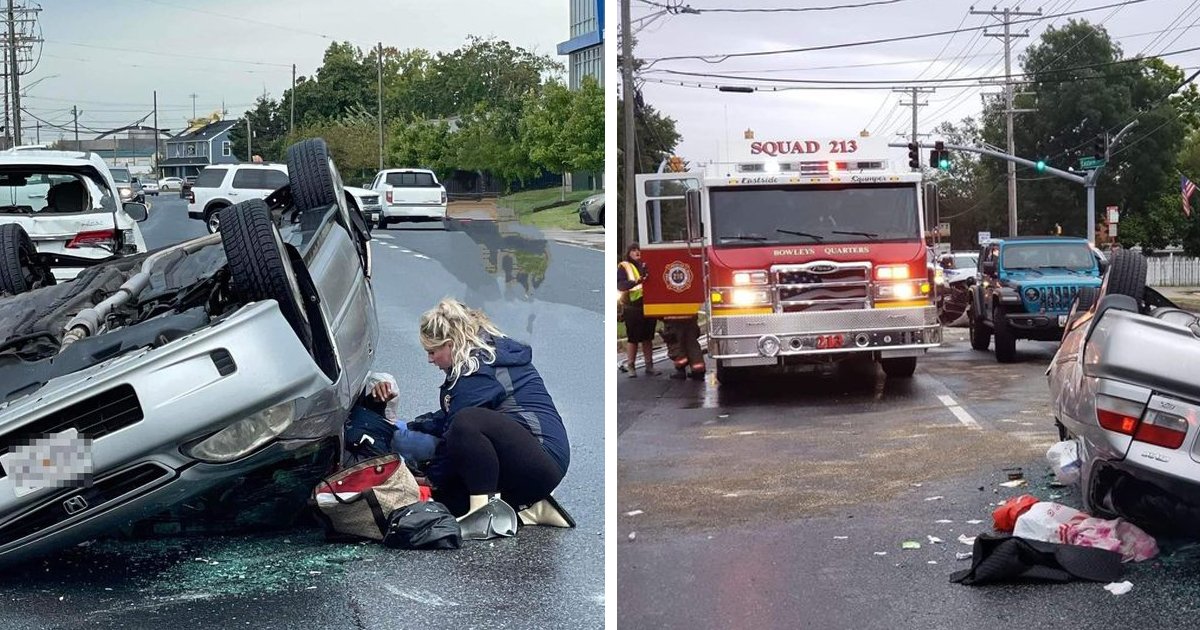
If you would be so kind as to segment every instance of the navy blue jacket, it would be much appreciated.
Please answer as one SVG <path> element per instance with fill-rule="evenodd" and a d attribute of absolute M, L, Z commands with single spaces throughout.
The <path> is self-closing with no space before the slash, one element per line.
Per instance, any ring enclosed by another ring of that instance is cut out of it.
<path fill-rule="evenodd" d="M 564 424 L 538 372 L 531 362 L 532 350 L 529 346 L 506 337 L 491 339 L 496 349 L 496 360 L 490 364 L 484 363 L 481 356 L 479 370 L 469 375 L 462 376 L 451 386 L 449 379 L 441 385 L 439 399 L 441 408 L 437 411 L 422 415 L 408 425 L 412 429 L 440 436 L 446 432 L 458 411 L 472 407 L 481 407 L 500 411 L 529 430 L 565 473 L 570 461 L 569 443 Z"/>

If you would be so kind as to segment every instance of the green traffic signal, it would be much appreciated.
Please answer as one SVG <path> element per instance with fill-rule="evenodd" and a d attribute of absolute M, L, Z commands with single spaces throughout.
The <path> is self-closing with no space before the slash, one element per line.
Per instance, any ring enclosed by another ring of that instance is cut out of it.
<path fill-rule="evenodd" d="M 939 169 L 944 170 L 949 170 L 950 164 L 949 159 L 945 157 L 941 157 L 938 162 Z"/>
<path fill-rule="evenodd" d="M 1036 164 L 1036 169 L 1039 173 L 1040 172 L 1044 171 L 1046 167 L 1046 164 L 1044 160 L 1039 160 Z"/>

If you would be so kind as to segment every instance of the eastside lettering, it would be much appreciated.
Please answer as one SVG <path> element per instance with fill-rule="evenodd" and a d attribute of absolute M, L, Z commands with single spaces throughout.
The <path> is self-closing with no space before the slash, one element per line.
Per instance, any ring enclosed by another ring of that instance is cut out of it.
<path fill-rule="evenodd" d="M 739 184 L 751 184 L 774 183 L 779 183 L 779 177 L 757 176 L 759 177 L 744 177 L 739 180 Z"/>

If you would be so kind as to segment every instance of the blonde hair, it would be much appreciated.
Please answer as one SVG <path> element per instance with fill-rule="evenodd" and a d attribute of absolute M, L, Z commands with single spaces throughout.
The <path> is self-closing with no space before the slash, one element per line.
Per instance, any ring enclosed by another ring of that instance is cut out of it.
<path fill-rule="evenodd" d="M 487 338 L 505 336 L 482 311 L 470 308 L 453 298 L 448 297 L 442 299 L 436 306 L 423 314 L 420 321 L 420 341 L 425 350 L 431 352 L 447 343 L 451 344 L 452 362 L 448 375 L 451 388 L 460 377 L 472 374 L 479 369 L 481 362 L 491 364 L 496 358 L 495 346 Z"/>

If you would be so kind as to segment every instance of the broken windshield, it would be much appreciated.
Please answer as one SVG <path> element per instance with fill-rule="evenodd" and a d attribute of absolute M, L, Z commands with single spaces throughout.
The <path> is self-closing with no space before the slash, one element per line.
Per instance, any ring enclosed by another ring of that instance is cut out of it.
<path fill-rule="evenodd" d="M 747 188 L 715 188 L 711 190 L 710 203 L 713 241 L 719 247 L 746 247 L 761 238 L 774 243 L 814 243 L 830 244 L 869 241 L 909 241 L 920 238 L 919 218 L 917 210 L 917 187 L 912 184 L 862 184 L 858 185 L 790 185 Z"/>

